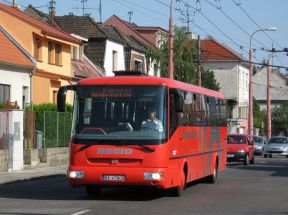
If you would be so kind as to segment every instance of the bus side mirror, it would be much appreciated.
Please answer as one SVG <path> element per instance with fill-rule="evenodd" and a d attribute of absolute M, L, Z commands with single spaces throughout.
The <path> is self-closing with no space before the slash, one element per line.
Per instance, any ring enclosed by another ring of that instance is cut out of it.
<path fill-rule="evenodd" d="M 67 90 L 71 90 L 75 91 L 76 90 L 76 86 L 74 85 L 66 85 L 68 86 L 63 86 L 59 88 L 57 95 L 57 106 L 58 112 L 65 112 L 65 106 Z"/>
<path fill-rule="evenodd" d="M 174 96 L 174 103 L 176 112 L 183 112 L 184 106 L 184 100 L 183 96 L 179 90 L 175 89 L 171 89 L 171 92 Z"/>

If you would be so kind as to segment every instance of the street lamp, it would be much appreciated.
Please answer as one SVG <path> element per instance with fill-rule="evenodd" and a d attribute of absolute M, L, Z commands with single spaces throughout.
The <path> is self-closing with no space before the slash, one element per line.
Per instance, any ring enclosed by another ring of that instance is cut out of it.
<path fill-rule="evenodd" d="M 171 79 L 175 78 L 173 77 L 174 75 L 174 66 L 173 53 L 174 55 L 173 50 L 173 28 L 172 11 L 172 6 L 173 0 L 171 0 L 170 3 L 170 10 L 169 27 L 169 59 L 168 66 L 169 78 Z"/>
<path fill-rule="evenodd" d="M 250 41 L 249 58 L 249 108 L 248 125 L 248 133 L 249 135 L 253 135 L 253 87 L 252 78 L 253 74 L 252 67 L 252 47 L 251 42 L 252 44 L 252 38 L 255 33 L 262 31 L 275 31 L 278 29 L 275 27 L 269 27 L 271 28 L 259 29 L 257 30 L 252 33 L 250 37 Z"/>

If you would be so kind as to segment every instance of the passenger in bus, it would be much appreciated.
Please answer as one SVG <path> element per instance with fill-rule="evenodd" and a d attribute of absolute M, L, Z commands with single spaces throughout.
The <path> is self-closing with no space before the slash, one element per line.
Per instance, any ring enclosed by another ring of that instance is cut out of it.
<path fill-rule="evenodd" d="M 148 119 L 144 120 L 141 125 L 141 130 L 145 130 L 143 131 L 150 129 L 160 132 L 164 132 L 162 122 L 158 119 L 156 117 L 156 110 L 153 108 L 149 108 L 148 111 Z"/>

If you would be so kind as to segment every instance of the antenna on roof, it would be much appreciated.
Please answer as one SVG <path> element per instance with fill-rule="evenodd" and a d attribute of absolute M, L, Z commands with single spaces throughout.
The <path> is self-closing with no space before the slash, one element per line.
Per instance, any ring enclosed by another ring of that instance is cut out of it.
<path fill-rule="evenodd" d="M 85 10 L 92 9 L 94 8 L 88 8 L 87 5 L 88 0 L 81 0 L 82 6 L 82 12 L 83 16 L 87 15 L 90 13 L 85 12 Z M 86 7 L 85 5 L 86 2 Z M 77 7 L 76 9 L 78 9 Z M 91 12 L 90 14 L 91 15 Z"/>
<path fill-rule="evenodd" d="M 100 0 L 99 3 L 99 13 L 100 21 L 102 24 L 102 0 Z"/>
<path fill-rule="evenodd" d="M 131 25 L 131 20 L 133 13 L 133 11 L 130 11 L 128 12 L 129 16 L 129 22 Z"/>
<path fill-rule="evenodd" d="M 56 1 L 55 0 L 51 0 L 49 3 L 49 13 L 51 17 L 51 20 L 56 14 L 55 8 L 57 7 L 55 7 L 56 3 Z"/>

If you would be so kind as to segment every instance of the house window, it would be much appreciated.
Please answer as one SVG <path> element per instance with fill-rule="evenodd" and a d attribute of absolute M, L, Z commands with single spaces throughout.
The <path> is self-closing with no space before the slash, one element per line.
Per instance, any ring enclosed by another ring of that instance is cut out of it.
<path fill-rule="evenodd" d="M 27 86 L 23 86 L 22 93 L 22 105 L 24 110 L 25 106 L 29 101 L 28 98 L 29 100 L 29 88 Z"/>
<path fill-rule="evenodd" d="M 248 107 L 246 106 L 242 107 L 239 107 L 239 114 L 238 115 L 240 119 L 248 119 Z"/>
<path fill-rule="evenodd" d="M 59 66 L 62 66 L 62 48 L 61 44 L 55 44 L 55 64 Z"/>
<path fill-rule="evenodd" d="M 137 71 L 138 71 L 142 72 L 143 70 L 143 63 L 141 61 L 137 60 L 134 61 L 135 69 Z"/>
<path fill-rule="evenodd" d="M 112 67 L 113 71 L 117 71 L 118 69 L 118 52 L 117 51 L 113 51 L 112 56 L 113 54 L 112 58 L 113 56 L 112 63 Z"/>
<path fill-rule="evenodd" d="M 42 42 L 40 38 L 35 38 L 34 41 L 34 58 L 38 61 L 42 61 Z"/>
<path fill-rule="evenodd" d="M 48 44 L 48 63 L 51 64 L 55 64 L 55 52 L 54 54 L 55 50 L 55 47 L 53 43 L 49 41 Z"/>
<path fill-rule="evenodd" d="M 0 84 L 0 102 L 7 102 L 5 101 L 10 100 L 10 85 L 8 85 Z"/>

